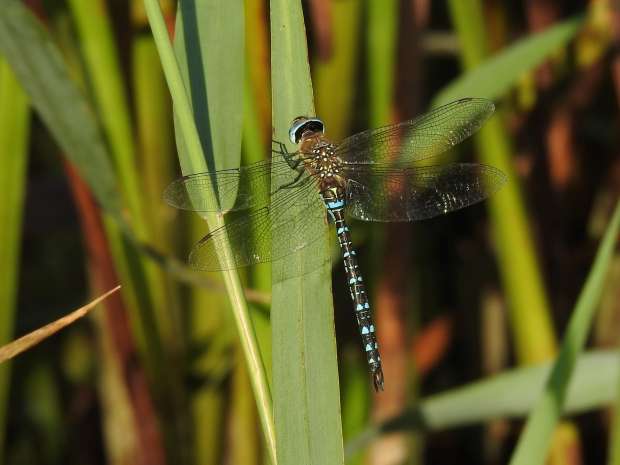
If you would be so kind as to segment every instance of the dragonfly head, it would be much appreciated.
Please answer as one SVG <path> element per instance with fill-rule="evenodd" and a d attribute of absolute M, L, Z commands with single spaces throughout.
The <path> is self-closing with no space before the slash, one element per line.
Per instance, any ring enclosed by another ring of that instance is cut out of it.
<path fill-rule="evenodd" d="M 314 134 L 315 133 L 324 133 L 324 125 L 323 121 L 317 118 L 301 117 L 296 117 L 293 121 L 289 130 L 289 138 L 294 144 L 298 144 L 306 133 Z"/>

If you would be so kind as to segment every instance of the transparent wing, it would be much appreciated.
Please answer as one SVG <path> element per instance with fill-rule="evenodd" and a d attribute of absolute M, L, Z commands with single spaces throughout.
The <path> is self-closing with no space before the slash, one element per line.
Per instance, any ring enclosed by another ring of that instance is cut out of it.
<path fill-rule="evenodd" d="M 293 168 L 290 161 L 286 161 L 283 157 L 278 156 L 270 160 L 261 161 L 250 165 L 237 168 L 189 175 L 176 180 L 167 187 L 164 193 L 164 198 L 167 203 L 179 209 L 208 212 L 224 212 L 250 208 L 268 204 L 273 191 L 278 189 L 290 179 Z M 210 196 L 211 186 L 215 187 L 215 197 Z M 308 175 L 302 174 L 301 178 Z"/>
<path fill-rule="evenodd" d="M 320 236 L 312 233 L 320 223 L 325 221 L 325 211 L 313 178 L 306 178 L 297 188 L 291 189 L 290 194 L 280 193 L 277 199 L 270 205 L 240 213 L 231 213 L 235 218 L 224 226 L 213 231 L 196 244 L 190 254 L 189 262 L 194 268 L 207 271 L 213 271 L 236 268 L 263 262 L 279 260 L 293 253 L 318 239 Z M 218 251 L 221 255 L 227 240 L 230 244 L 231 255 L 227 256 L 218 256 Z M 300 208 L 300 214 L 291 218 L 290 211 L 294 208 Z M 278 237 L 278 242 L 272 247 L 271 237 Z"/>
<path fill-rule="evenodd" d="M 506 182 L 506 176 L 499 170 L 493 167 L 479 164 L 452 164 L 443 166 L 429 166 L 405 169 L 397 169 L 384 165 L 375 165 L 361 166 L 347 172 L 347 212 L 355 218 L 368 221 L 414 221 L 429 218 L 460 209 L 478 202 L 488 197 L 498 190 Z"/>
<path fill-rule="evenodd" d="M 479 129 L 484 122 L 494 111 L 494 104 L 489 100 L 474 98 L 465 98 L 447 104 L 411 120 L 388 126 L 359 133 L 344 140 L 336 149 L 336 154 L 346 163 L 357 163 L 364 164 L 396 162 L 406 164 L 438 155 L 464 140 Z"/>

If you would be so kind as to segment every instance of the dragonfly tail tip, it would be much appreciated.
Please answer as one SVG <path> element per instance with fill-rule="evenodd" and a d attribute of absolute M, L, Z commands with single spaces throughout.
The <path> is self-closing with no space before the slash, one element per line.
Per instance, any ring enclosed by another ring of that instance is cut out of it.
<path fill-rule="evenodd" d="M 374 372 L 373 375 L 373 382 L 376 393 L 384 390 L 384 379 L 382 370 L 379 367 L 378 371 Z"/>

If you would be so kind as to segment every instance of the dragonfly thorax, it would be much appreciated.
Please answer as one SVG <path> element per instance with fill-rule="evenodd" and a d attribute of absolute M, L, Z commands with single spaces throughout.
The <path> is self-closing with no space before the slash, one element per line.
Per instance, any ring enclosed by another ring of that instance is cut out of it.
<path fill-rule="evenodd" d="M 345 181 L 342 175 L 342 162 L 339 157 L 335 154 L 335 145 L 318 136 L 304 140 L 301 145 L 304 155 L 304 164 L 306 169 L 319 180 L 320 189 L 324 190 L 332 186 L 343 186 Z"/>

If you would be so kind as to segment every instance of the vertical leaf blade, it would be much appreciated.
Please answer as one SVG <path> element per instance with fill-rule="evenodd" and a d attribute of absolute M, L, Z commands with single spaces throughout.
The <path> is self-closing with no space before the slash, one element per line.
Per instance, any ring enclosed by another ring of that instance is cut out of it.
<path fill-rule="evenodd" d="M 198 131 L 208 166 L 211 170 L 238 167 L 240 163 L 243 107 L 244 63 L 244 9 L 243 2 L 239 0 L 223 2 L 212 0 L 188 0 L 179 3 L 174 47 L 177 58 L 190 99 Z M 187 156 L 186 151 L 180 146 L 180 158 L 184 175 L 191 174 L 196 170 L 190 170 L 183 161 Z"/>
<path fill-rule="evenodd" d="M 0 222 L 3 226 L 0 230 L 0 274 L 3 278 L 0 282 L 0 346 L 11 340 L 15 316 L 17 291 L 19 283 L 19 258 L 21 246 L 21 230 L 26 174 L 30 112 L 26 95 L 6 62 L 0 58 L 0 146 L 5 155 L 0 158 L 0 189 L 3 193 L 3 199 L 0 205 Z M 10 382 L 10 363 L 0 366 L 0 456 L 4 456 L 4 445 L 7 414 L 7 406 Z"/>
<path fill-rule="evenodd" d="M 272 311 L 274 407 L 279 465 L 342 464 L 344 460 L 343 449 L 332 298 L 331 294 L 328 239 L 326 224 L 321 224 L 304 233 L 322 235 L 321 239 L 282 262 L 273 263 Z M 288 141 L 288 129 L 292 119 L 300 115 L 314 115 L 313 95 L 308 62 L 305 29 L 300 1 L 271 0 L 272 94 L 273 122 L 275 139 L 288 145 L 289 152 L 296 150 Z M 290 212 L 291 222 L 299 212 L 293 207 Z M 278 238 L 274 236 L 272 247 L 278 247 Z M 323 264 L 316 269 L 317 258 Z M 288 279 L 281 279 L 283 271 Z"/>

